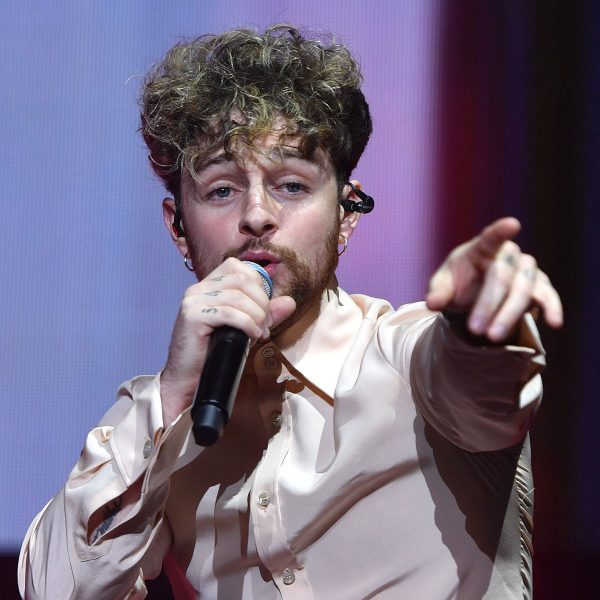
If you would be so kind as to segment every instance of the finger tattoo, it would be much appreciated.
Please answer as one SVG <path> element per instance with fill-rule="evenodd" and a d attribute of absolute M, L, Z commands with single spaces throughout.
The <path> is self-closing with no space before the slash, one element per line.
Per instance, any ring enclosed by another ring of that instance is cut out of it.
<path fill-rule="evenodd" d="M 209 296 L 213 296 L 211 297 L 217 296 L 222 292 L 220 291 L 213 291 L 211 292 L 207 292 L 203 295 Z"/>
<path fill-rule="evenodd" d="M 516 260 L 514 255 L 510 253 L 506 252 L 502 252 L 496 256 L 496 260 L 501 260 L 507 263 L 510 267 L 515 268 L 516 266 Z"/>
<path fill-rule="evenodd" d="M 532 281 L 536 280 L 536 273 L 533 269 L 525 268 L 527 269 L 522 269 L 520 272 L 528 279 Z"/>
<path fill-rule="evenodd" d="M 220 281 L 222 280 L 224 276 L 216 276 L 218 277 L 211 278 L 210 281 Z"/>
<path fill-rule="evenodd" d="M 202 309 L 202 313 L 212 314 L 217 313 L 217 308 L 212 307 L 210 308 L 206 308 Z"/>

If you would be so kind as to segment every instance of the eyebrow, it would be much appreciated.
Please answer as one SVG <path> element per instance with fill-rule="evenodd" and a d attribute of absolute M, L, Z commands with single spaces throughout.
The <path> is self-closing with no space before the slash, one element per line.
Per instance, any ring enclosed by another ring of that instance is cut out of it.
<path fill-rule="evenodd" d="M 277 160 L 290 158 L 301 159 L 316 166 L 320 169 L 323 169 L 323 165 L 314 156 L 305 156 L 298 148 L 291 146 L 278 146 L 271 149 L 271 151 L 263 155 L 272 160 Z M 234 155 L 223 150 L 218 154 L 204 160 L 199 164 L 198 171 L 202 171 L 212 166 L 232 163 L 237 161 Z"/>
<path fill-rule="evenodd" d="M 200 171 L 214 165 L 225 164 L 231 162 L 236 162 L 232 154 L 229 154 L 223 151 L 219 155 L 213 156 L 201 161 L 197 169 Z"/>

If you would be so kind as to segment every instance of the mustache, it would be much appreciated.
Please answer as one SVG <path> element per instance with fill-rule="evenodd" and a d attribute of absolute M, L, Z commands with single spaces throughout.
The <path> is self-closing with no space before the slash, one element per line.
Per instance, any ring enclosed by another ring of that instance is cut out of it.
<path fill-rule="evenodd" d="M 270 242 L 262 242 L 259 240 L 250 239 L 241 246 L 237 248 L 230 248 L 223 254 L 222 261 L 223 261 L 230 257 L 239 258 L 246 252 L 251 251 L 258 251 L 262 250 L 271 254 L 280 260 L 290 263 L 303 264 L 298 255 L 294 250 L 286 247 L 277 245 Z"/>

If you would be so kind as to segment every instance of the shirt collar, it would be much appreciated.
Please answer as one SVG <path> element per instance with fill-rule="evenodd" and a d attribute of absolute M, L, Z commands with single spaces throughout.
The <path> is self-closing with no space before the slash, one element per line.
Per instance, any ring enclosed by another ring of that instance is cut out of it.
<path fill-rule="evenodd" d="M 281 338 L 276 338 L 272 343 L 280 352 L 287 370 L 293 378 L 303 378 L 318 388 L 332 400 L 343 363 L 363 319 L 362 311 L 349 295 L 339 288 L 329 288 L 323 293 L 319 314 L 296 341 L 287 347 L 280 347 Z"/>

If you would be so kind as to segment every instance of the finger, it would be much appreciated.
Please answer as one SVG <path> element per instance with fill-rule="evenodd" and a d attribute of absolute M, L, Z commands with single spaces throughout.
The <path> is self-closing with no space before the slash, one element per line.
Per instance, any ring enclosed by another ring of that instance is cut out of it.
<path fill-rule="evenodd" d="M 223 326 L 228 326 L 243 331 L 250 339 L 257 340 L 263 337 L 268 337 L 268 328 L 264 325 L 259 324 L 256 320 L 245 311 L 233 306 L 218 305 L 220 306 L 207 306 L 197 307 L 195 314 L 190 317 L 190 323 L 197 326 L 200 325 L 209 327 L 213 330 Z M 266 324 L 266 316 L 264 321 Z"/>
<path fill-rule="evenodd" d="M 559 294 L 550 282 L 546 274 L 540 271 L 533 292 L 533 302 L 542 309 L 544 315 L 544 319 L 549 326 L 554 328 L 558 328 L 562 326 L 564 321 L 564 313 L 562 304 Z"/>
<path fill-rule="evenodd" d="M 289 296 L 283 296 L 272 299 L 270 303 L 271 328 L 276 327 L 295 312 L 296 308 L 296 302 Z"/>
<path fill-rule="evenodd" d="M 488 264 L 483 283 L 471 310 L 468 322 L 469 329 L 476 335 L 482 335 L 488 328 L 501 304 L 509 294 L 516 272 L 515 266 L 520 262 L 520 251 L 517 245 L 512 242 L 504 242 L 495 260 Z M 507 260 L 508 255 L 512 258 Z"/>
<path fill-rule="evenodd" d="M 237 289 L 225 289 L 207 293 L 197 297 L 197 301 L 199 306 L 217 307 L 222 306 L 229 306 L 245 312 L 254 320 L 263 327 L 267 325 L 269 309 L 268 298 L 264 306 L 258 303 L 243 290 Z"/>
<path fill-rule="evenodd" d="M 494 222 L 485 228 L 478 237 L 474 239 L 470 251 L 475 260 L 494 258 L 501 248 L 503 244 L 512 239 L 517 235 L 521 228 L 520 222 L 516 219 L 512 217 L 505 217 Z"/>
<path fill-rule="evenodd" d="M 238 292 L 250 299 L 264 311 L 268 312 L 269 299 L 261 282 L 255 278 L 252 273 L 249 274 L 244 272 L 224 275 L 219 277 L 202 282 L 194 291 L 195 296 L 210 298 L 220 298 L 225 292 Z"/>
<path fill-rule="evenodd" d="M 204 279 L 190 288 L 190 293 L 194 295 L 212 295 L 216 296 L 225 289 L 237 289 L 244 293 L 265 310 L 268 308 L 268 297 L 265 290 L 262 278 L 256 271 L 234 258 L 229 258 L 212 272 Z"/>
<path fill-rule="evenodd" d="M 531 305 L 534 287 L 537 279 L 537 265 L 535 259 L 530 255 L 521 255 L 519 262 L 519 267 L 513 279 L 510 290 L 487 329 L 485 333 L 490 340 L 497 342 L 506 338 Z"/>
<path fill-rule="evenodd" d="M 443 310 L 449 306 L 453 299 L 455 294 L 455 287 L 453 281 L 452 274 L 448 268 L 443 266 L 434 274 L 430 281 L 429 290 L 426 296 L 426 304 L 429 309 L 435 311 Z"/>
<path fill-rule="evenodd" d="M 247 314 L 260 329 L 262 335 L 268 336 L 269 323 L 270 318 L 268 300 L 263 292 L 259 298 L 265 305 L 259 304 L 243 290 L 226 288 L 222 289 L 215 289 L 195 286 L 191 293 L 187 293 L 182 301 L 181 310 L 185 321 L 196 327 L 201 327 L 197 332 L 202 333 L 202 325 L 213 328 L 225 325 L 236 327 L 235 323 L 229 323 L 226 319 L 229 313 L 221 309 L 229 307 Z M 206 315 L 218 315 L 222 318 L 216 322 L 214 316 L 207 320 Z M 252 337 L 256 337 L 256 332 L 245 332 Z"/>

